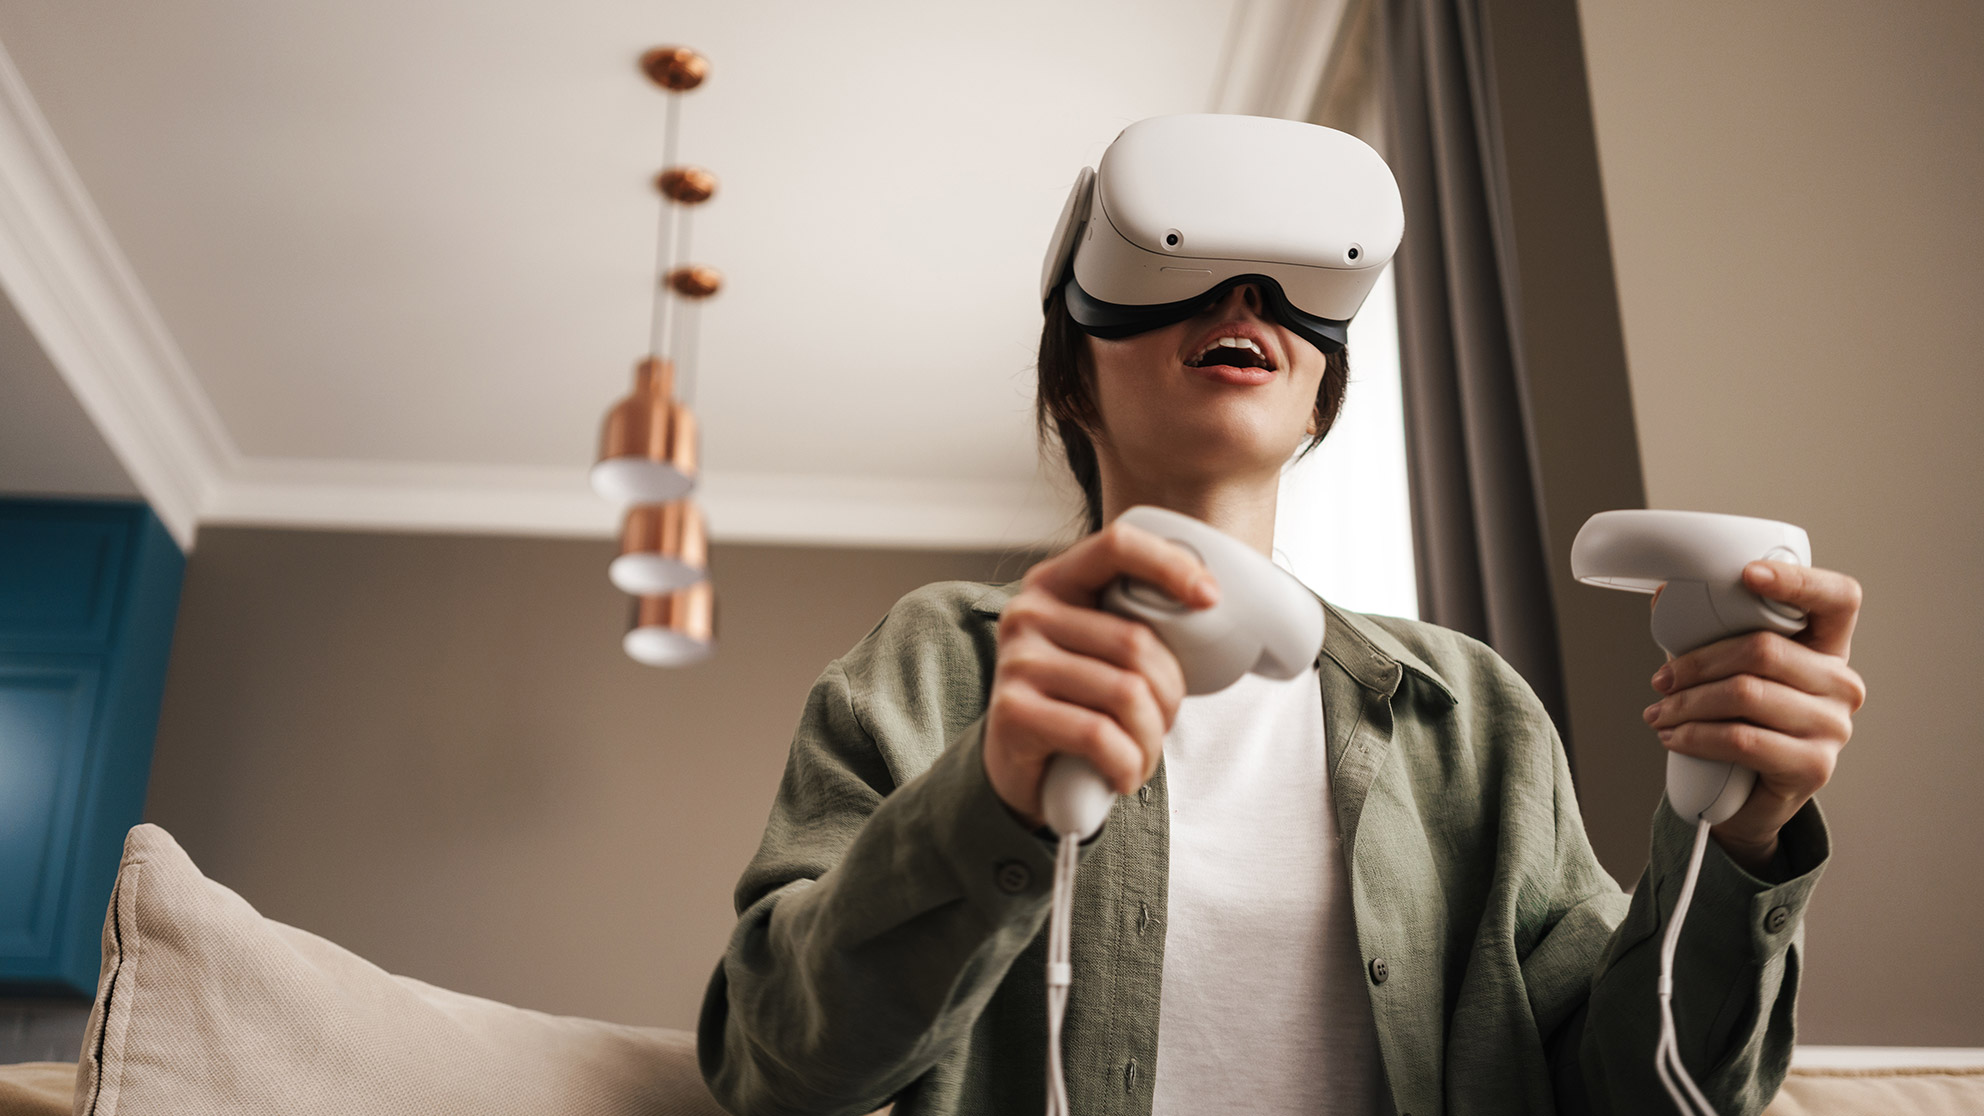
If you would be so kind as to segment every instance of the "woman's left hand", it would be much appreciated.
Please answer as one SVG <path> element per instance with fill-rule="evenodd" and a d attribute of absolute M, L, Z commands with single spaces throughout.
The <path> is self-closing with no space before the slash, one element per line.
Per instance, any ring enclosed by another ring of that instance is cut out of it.
<path fill-rule="evenodd" d="M 1861 676 L 1847 665 L 1850 642 L 1863 596 L 1859 582 L 1843 573 L 1775 561 L 1755 561 L 1743 570 L 1744 585 L 1757 594 L 1807 611 L 1808 626 L 1793 638 L 1764 630 L 1720 640 L 1670 660 L 1653 678 L 1653 687 L 1666 696 L 1647 708 L 1644 717 L 1670 751 L 1748 767 L 1759 774 L 1755 789 L 1741 810 L 1710 831 L 1731 858 L 1753 874 L 1766 875 L 1776 853 L 1779 830 L 1830 778 L 1867 693 Z"/>

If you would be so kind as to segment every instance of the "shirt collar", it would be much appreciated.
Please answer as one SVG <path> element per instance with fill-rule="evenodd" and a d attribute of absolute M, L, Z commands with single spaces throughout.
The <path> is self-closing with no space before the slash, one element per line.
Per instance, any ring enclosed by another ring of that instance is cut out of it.
<path fill-rule="evenodd" d="M 1320 667 L 1324 658 L 1332 660 L 1361 685 L 1388 698 L 1394 696 L 1407 670 L 1435 688 L 1451 706 L 1459 704 L 1451 688 L 1441 675 L 1387 631 L 1362 614 L 1337 608 L 1310 590 L 1326 612 L 1324 643 L 1316 663 Z M 1020 590 L 1021 579 L 988 588 L 972 606 L 975 612 L 995 618 L 1001 614 L 1006 603 Z"/>
<path fill-rule="evenodd" d="M 1405 672 L 1410 672 L 1436 689 L 1451 706 L 1459 704 L 1451 688 L 1442 676 L 1394 636 L 1365 615 L 1338 608 L 1318 596 L 1327 616 L 1322 654 L 1334 660 L 1360 684 L 1389 698 L 1394 695 Z"/>

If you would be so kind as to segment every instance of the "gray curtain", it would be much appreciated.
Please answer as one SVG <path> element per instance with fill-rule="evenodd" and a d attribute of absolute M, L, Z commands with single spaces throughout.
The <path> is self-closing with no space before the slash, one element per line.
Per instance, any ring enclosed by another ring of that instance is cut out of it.
<path fill-rule="evenodd" d="M 1538 454 L 1524 368 L 1507 183 L 1485 28 L 1484 0 L 1376 0 L 1380 80 L 1386 84 L 1386 147 L 1404 197 L 1406 233 L 1395 261 L 1413 527 L 1421 617 L 1488 643 L 1521 673 L 1540 697 L 1568 744 L 1565 687 L 1550 580 Z"/>

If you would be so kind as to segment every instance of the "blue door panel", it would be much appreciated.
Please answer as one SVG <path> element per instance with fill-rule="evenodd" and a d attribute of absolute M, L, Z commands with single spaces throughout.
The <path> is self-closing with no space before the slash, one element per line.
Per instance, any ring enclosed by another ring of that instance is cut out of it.
<path fill-rule="evenodd" d="M 0 646 L 44 651 L 52 647 L 97 650 L 107 647 L 112 631 L 130 527 L 129 523 L 45 512 L 32 518 L 0 515 Z"/>
<path fill-rule="evenodd" d="M 51 954 L 60 913 L 60 890 L 72 863 L 74 827 L 98 691 L 99 673 L 95 665 L 42 661 L 22 655 L 0 655 L 0 845 L 8 854 L 0 863 L 0 974 L 10 974 Z"/>
<path fill-rule="evenodd" d="M 184 565 L 183 554 L 143 504 L 0 500 L 0 990 L 93 994 L 100 964 L 100 933 L 126 833 L 141 817 Z"/>

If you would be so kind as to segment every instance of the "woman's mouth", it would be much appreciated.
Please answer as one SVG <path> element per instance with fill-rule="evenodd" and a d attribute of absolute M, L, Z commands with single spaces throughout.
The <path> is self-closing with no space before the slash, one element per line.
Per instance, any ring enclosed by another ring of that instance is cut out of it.
<path fill-rule="evenodd" d="M 1266 350 L 1256 339 L 1236 334 L 1219 335 L 1208 339 L 1197 354 L 1185 364 L 1195 372 L 1212 381 L 1240 386 L 1256 386 L 1272 382 L 1276 371 Z"/>

